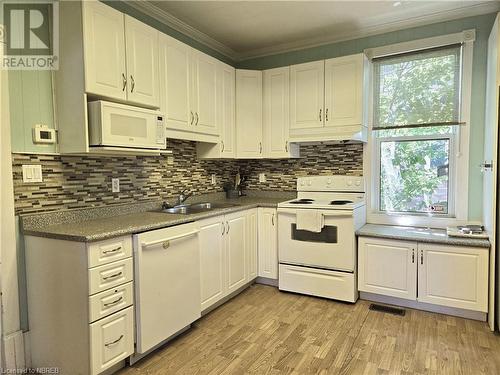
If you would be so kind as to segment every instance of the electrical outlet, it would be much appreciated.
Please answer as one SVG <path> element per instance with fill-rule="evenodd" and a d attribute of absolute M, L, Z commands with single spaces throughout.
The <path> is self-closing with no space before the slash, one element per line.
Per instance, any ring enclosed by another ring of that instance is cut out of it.
<path fill-rule="evenodd" d="M 216 184 L 216 176 L 217 175 L 213 174 L 211 176 L 211 184 L 214 185 Z"/>
<path fill-rule="evenodd" d="M 119 178 L 112 178 L 112 191 L 113 193 L 120 192 L 120 185 Z"/>
<path fill-rule="evenodd" d="M 34 183 L 41 182 L 43 181 L 42 176 L 42 170 L 41 165 L 22 165 L 22 169 L 23 181 L 25 183 Z"/>
<path fill-rule="evenodd" d="M 266 181 L 266 177 L 265 173 L 259 173 L 259 182 L 261 183 L 265 183 Z"/>

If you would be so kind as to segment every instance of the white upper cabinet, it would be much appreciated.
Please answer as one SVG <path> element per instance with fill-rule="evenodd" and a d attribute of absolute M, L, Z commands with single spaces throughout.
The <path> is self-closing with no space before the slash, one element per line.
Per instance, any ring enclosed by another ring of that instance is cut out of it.
<path fill-rule="evenodd" d="M 98 1 L 83 2 L 84 36 L 85 84 L 86 92 L 93 94 L 123 100 L 127 100 L 127 89 L 126 84 L 127 78 L 125 48 L 124 19 L 124 15 L 120 12 Z M 61 63 L 70 63 L 67 61 Z"/>
<path fill-rule="evenodd" d="M 236 69 L 236 122 L 237 144 L 237 158 L 262 158 L 263 154 L 263 141 L 262 137 L 263 133 L 262 124 L 262 71 L 248 70 L 240 70 Z"/>
<path fill-rule="evenodd" d="M 218 131 L 216 119 L 217 115 L 217 60 L 207 55 L 192 49 L 192 65 L 193 69 L 192 82 L 192 86 L 193 90 L 191 98 L 192 98 L 191 106 L 194 116 L 194 121 L 195 131 L 203 133 L 217 135 Z"/>
<path fill-rule="evenodd" d="M 290 140 L 295 142 L 341 140 L 356 140 L 367 141 L 367 120 L 366 111 L 369 80 L 369 63 L 364 53 L 291 66 L 290 93 Z"/>
<path fill-rule="evenodd" d="M 194 115 L 190 111 L 190 78 L 191 74 L 190 57 L 191 51 L 190 47 L 164 34 L 161 34 L 159 43 L 160 57 L 160 90 L 161 104 L 160 108 L 165 115 L 167 128 L 185 131 L 190 130 L 194 120 Z"/>
<path fill-rule="evenodd" d="M 291 95 L 290 100 L 291 117 L 290 130 L 301 129 L 319 128 L 323 127 L 324 113 L 323 114 L 324 100 L 324 60 L 290 66 L 290 71 L 291 75 L 290 88 Z"/>
<path fill-rule="evenodd" d="M 158 42 L 159 32 L 155 29 L 129 16 L 125 16 L 125 32 L 128 81 L 128 99 L 129 101 L 154 107 L 159 107 L 159 80 L 158 57 Z"/>
<path fill-rule="evenodd" d="M 363 62 L 365 57 L 362 53 L 356 55 L 330 59 L 325 61 L 325 103 L 324 124 L 328 127 L 334 127 L 354 125 L 359 125 L 362 123 L 363 107 Z"/>
<path fill-rule="evenodd" d="M 418 275 L 418 301 L 452 307 L 484 312 L 488 312 L 488 249 L 480 248 L 471 248 L 430 244 L 419 244 Z"/>
<path fill-rule="evenodd" d="M 86 1 L 82 3 L 83 8 L 84 42 L 85 89 L 87 93 L 97 96 L 140 104 L 150 107 L 159 108 L 158 51 L 158 31 L 98 1 Z"/>
<path fill-rule="evenodd" d="M 289 93 L 290 81 L 290 67 L 284 67 L 282 68 L 271 69 L 263 72 L 263 83 L 264 87 L 263 98 L 263 139 L 264 157 L 273 158 L 280 158 L 299 157 L 299 145 L 289 143 L 289 122 L 290 116 L 289 105 L 290 91 Z"/>

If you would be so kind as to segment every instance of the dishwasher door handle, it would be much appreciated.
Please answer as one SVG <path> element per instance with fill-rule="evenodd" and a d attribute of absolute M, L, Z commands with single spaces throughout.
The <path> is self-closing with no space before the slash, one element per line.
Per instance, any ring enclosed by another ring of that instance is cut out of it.
<path fill-rule="evenodd" d="M 197 230 L 185 233 L 175 236 L 158 240 L 147 242 L 142 242 L 141 245 L 143 248 L 166 242 L 180 239 L 186 237 L 190 236 L 195 235 L 200 232 Z"/>

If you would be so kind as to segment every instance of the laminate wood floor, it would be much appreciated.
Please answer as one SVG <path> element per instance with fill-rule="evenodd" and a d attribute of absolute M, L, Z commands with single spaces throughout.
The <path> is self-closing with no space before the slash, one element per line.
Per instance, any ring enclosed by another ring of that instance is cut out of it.
<path fill-rule="evenodd" d="M 134 365 L 121 371 L 119 375 L 210 374 L 444 374 L 500 374 L 500 337 L 490 332 L 486 323 L 409 309 L 404 317 L 369 310 L 369 302 L 359 300 L 355 305 L 295 294 L 279 292 L 277 288 L 255 284 L 233 299 L 202 318 L 188 331 Z"/>

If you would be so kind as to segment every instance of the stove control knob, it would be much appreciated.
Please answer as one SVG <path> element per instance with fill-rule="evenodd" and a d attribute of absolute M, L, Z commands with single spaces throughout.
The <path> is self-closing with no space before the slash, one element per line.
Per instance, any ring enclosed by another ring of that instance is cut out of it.
<path fill-rule="evenodd" d="M 361 181 L 359 180 L 356 181 L 356 186 L 360 186 L 361 185 Z"/>
<path fill-rule="evenodd" d="M 302 180 L 300 183 L 301 186 L 304 186 L 305 184 L 304 180 L 303 182 Z"/>
<path fill-rule="evenodd" d="M 309 187 L 310 186 L 312 185 L 312 181 L 310 179 L 308 182 Z"/>
<path fill-rule="evenodd" d="M 353 185 L 353 181 L 352 180 L 348 180 L 347 183 L 348 186 L 352 186 Z"/>
<path fill-rule="evenodd" d="M 327 179 L 327 185 L 329 185 L 333 182 L 332 181 L 329 177 L 329 179 Z"/>

